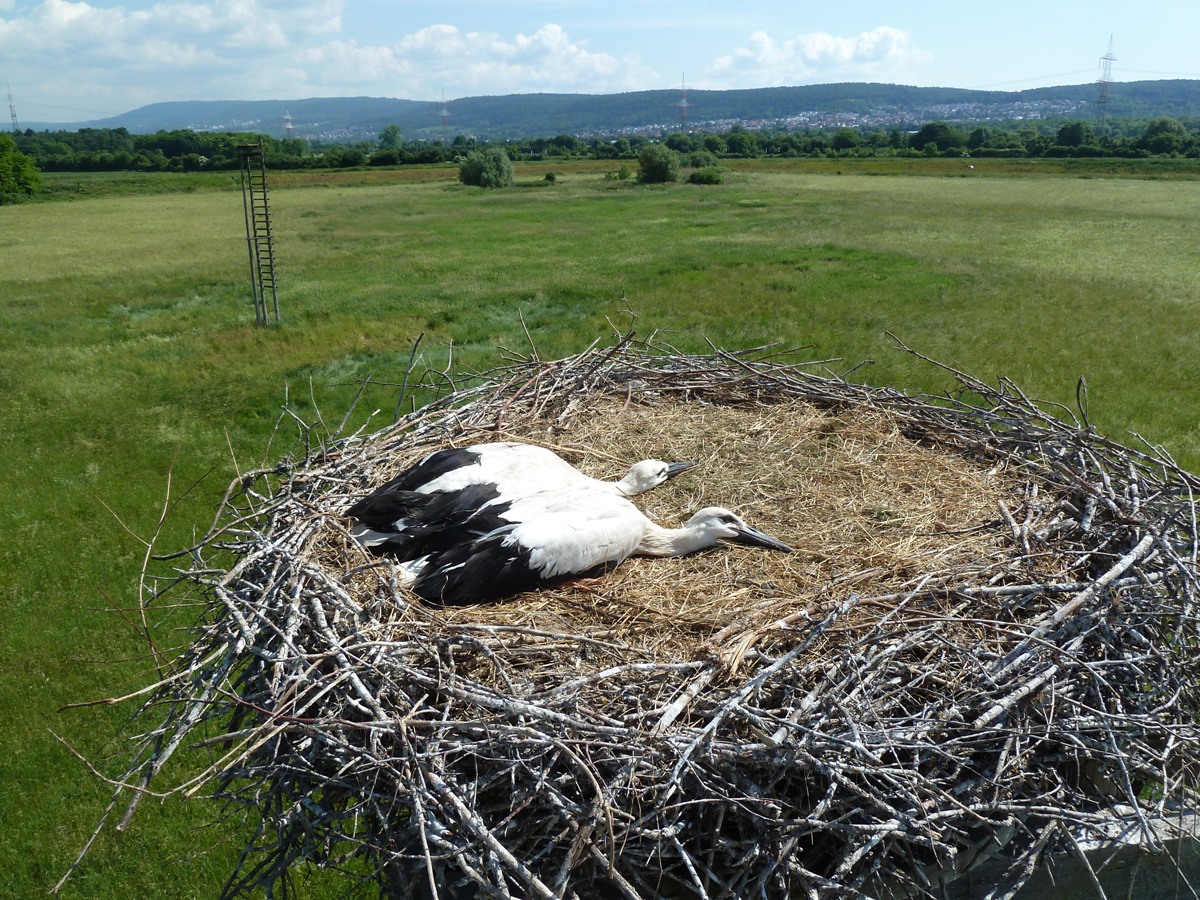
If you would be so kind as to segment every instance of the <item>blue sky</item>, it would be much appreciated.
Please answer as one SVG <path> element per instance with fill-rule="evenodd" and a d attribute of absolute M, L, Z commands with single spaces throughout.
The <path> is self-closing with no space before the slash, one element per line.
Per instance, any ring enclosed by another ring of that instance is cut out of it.
<path fill-rule="evenodd" d="M 281 99 L 365 95 L 436 101 L 466 96 L 538 92 L 610 93 L 669 88 L 724 89 L 855 81 L 1010 90 L 1097 81 L 1111 37 L 1113 81 L 1200 77 L 1200 4 L 1197 0 L 987 3 L 910 2 L 679 0 L 585 2 L 525 0 L 130 0 L 0 0 L 0 82 L 12 96 L 20 122 L 79 121 L 168 100 Z"/>

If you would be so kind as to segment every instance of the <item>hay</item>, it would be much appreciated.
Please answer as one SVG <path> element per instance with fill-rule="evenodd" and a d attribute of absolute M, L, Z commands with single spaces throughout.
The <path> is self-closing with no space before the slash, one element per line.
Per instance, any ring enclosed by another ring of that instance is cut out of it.
<path fill-rule="evenodd" d="M 1115 809 L 1144 821 L 1192 798 L 1199 758 L 1196 480 L 1157 449 L 1132 450 L 1049 413 L 1003 380 L 995 389 L 957 372 L 958 397 L 917 398 L 825 377 L 753 353 L 686 356 L 625 342 L 554 362 L 520 360 L 378 432 L 334 443 L 298 463 L 238 479 L 211 533 L 185 556 L 178 578 L 203 590 L 210 611 L 190 647 L 141 712 L 153 722 L 120 786 L 145 793 L 184 740 L 210 748 L 211 766 L 165 793 L 210 791 L 245 808 L 257 827 L 227 892 L 276 885 L 298 860 L 345 867 L 392 896 L 569 897 L 936 896 L 937 886 L 1003 848 L 1013 863 L 989 896 L 1012 896 L 1044 853 L 1104 824 Z M 791 557 L 732 546 L 682 560 L 633 559 L 610 576 L 478 607 L 431 609 L 396 587 L 390 566 L 359 551 L 340 513 L 355 499 L 434 447 L 513 438 L 549 445 L 590 473 L 610 477 L 638 458 L 695 459 L 699 467 L 638 502 L 655 519 L 673 524 L 700 506 L 720 502 L 798 548 Z"/>

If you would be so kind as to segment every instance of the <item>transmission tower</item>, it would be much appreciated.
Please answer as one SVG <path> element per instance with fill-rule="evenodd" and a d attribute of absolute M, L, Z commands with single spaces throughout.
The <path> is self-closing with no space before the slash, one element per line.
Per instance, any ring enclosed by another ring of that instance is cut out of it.
<path fill-rule="evenodd" d="M 1107 53 L 1100 58 L 1101 70 L 1101 76 L 1098 82 L 1098 90 L 1096 104 L 1096 116 L 1098 124 L 1103 126 L 1105 122 L 1112 72 L 1112 65 L 1117 60 L 1113 52 L 1113 40 L 1110 34 L 1110 41 Z"/>
<path fill-rule="evenodd" d="M 291 117 L 289 109 L 285 105 L 285 115 L 281 118 L 284 124 L 285 137 L 289 139 L 293 138 L 293 117 Z"/>
<path fill-rule="evenodd" d="M 449 132 L 450 128 L 449 123 L 451 115 L 448 104 L 446 102 L 443 89 L 440 109 L 438 115 L 441 127 L 441 139 L 446 142 L 449 137 Z"/>
<path fill-rule="evenodd" d="M 14 100 L 10 86 L 6 84 L 7 96 L 12 124 L 12 130 L 14 134 L 19 132 L 19 125 Z"/>
<path fill-rule="evenodd" d="M 687 125 L 688 110 L 690 105 L 687 99 L 687 93 L 685 73 L 681 76 L 680 99 L 675 105 L 680 109 L 680 115 L 681 131 L 687 131 Z"/>

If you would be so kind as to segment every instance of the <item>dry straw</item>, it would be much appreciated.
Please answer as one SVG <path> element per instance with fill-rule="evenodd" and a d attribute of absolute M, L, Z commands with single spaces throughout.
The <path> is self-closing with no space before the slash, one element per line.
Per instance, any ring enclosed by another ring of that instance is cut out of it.
<path fill-rule="evenodd" d="M 179 572 L 160 593 L 199 592 L 208 610 L 188 651 L 146 692 L 136 753 L 113 798 L 150 793 L 214 793 L 242 807 L 251 823 L 243 862 L 230 878 L 228 895 L 279 886 L 298 861 L 338 866 L 398 897 L 938 897 L 939 886 L 997 853 L 1012 862 L 988 896 L 1011 897 L 1041 857 L 1123 817 L 1142 825 L 1190 803 L 1197 778 L 1200 699 L 1195 478 L 1153 446 L 1138 451 L 1107 440 L 1062 409 L 1048 411 L 1002 379 L 994 388 L 958 372 L 955 395 L 923 399 L 820 375 L 757 352 L 684 355 L 626 340 L 554 362 L 521 359 L 373 434 L 359 434 L 233 484 L 210 534 L 173 564 Z M 636 458 L 695 459 L 696 469 L 638 502 L 658 521 L 675 523 L 699 506 L 722 503 L 798 548 L 791 556 L 729 546 L 682 560 L 632 559 L 611 576 L 484 606 L 434 610 L 397 587 L 390 566 L 358 550 L 341 513 L 355 499 L 435 447 L 516 438 L 552 447 L 592 474 L 614 477 Z M 179 746 L 205 747 L 208 767 L 164 788 L 162 768 Z"/>

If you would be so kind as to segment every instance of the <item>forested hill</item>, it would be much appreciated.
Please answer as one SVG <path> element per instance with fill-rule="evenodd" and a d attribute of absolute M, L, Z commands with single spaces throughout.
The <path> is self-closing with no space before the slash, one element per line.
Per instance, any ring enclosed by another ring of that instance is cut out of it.
<path fill-rule="evenodd" d="M 604 95 L 568 94 L 532 94 L 463 98 L 444 103 L 368 97 L 256 101 L 189 101 L 152 104 L 112 118 L 81 123 L 33 125 L 35 130 L 59 128 L 124 128 L 136 134 L 180 129 L 254 131 L 282 138 L 290 125 L 294 136 L 333 139 L 372 136 L 388 125 L 397 125 L 406 138 L 430 138 L 452 133 L 496 139 L 569 134 L 617 134 L 679 128 L 682 122 L 681 93 L 675 89 Z M 1095 83 L 1010 92 L 861 83 L 816 85 L 724 91 L 689 90 L 686 94 L 687 125 L 705 128 L 736 124 L 790 127 L 906 127 L 934 120 L 962 123 L 984 123 L 1036 119 L 1092 118 L 1100 91 Z M 1200 80 L 1160 80 L 1111 83 L 1105 112 L 1112 117 L 1200 117 Z"/>

